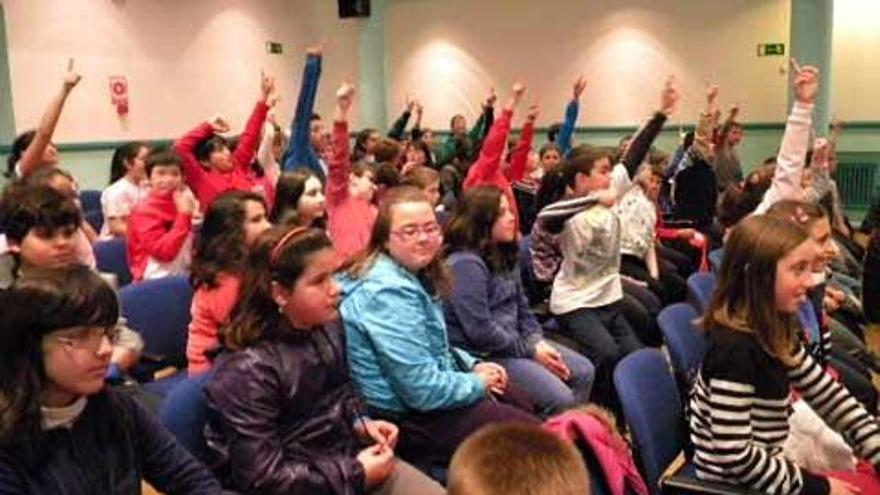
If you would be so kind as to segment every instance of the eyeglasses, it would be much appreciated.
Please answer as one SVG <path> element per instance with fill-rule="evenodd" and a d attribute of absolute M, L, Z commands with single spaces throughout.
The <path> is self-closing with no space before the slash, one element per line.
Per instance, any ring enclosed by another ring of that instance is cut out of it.
<path fill-rule="evenodd" d="M 75 349 L 95 351 L 99 349 L 103 339 L 106 337 L 111 345 L 119 343 L 120 331 L 117 326 L 103 328 L 97 327 L 76 327 L 69 329 L 62 330 L 64 334 L 54 336 L 55 340 L 70 349 Z"/>
<path fill-rule="evenodd" d="M 442 231 L 440 226 L 437 222 L 432 222 L 421 226 L 415 225 L 409 225 L 395 231 L 391 231 L 391 234 L 406 242 L 415 240 L 419 238 L 420 234 L 423 234 L 431 239 L 442 235 Z"/>

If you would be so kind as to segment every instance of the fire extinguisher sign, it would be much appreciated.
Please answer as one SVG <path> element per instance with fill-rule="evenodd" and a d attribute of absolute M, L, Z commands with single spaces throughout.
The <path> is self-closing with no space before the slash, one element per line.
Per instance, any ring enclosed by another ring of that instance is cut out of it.
<path fill-rule="evenodd" d="M 122 114 L 127 114 L 129 103 L 129 92 L 127 80 L 125 76 L 109 76 L 109 86 L 111 99 L 111 103 L 117 107 L 117 113 Z"/>

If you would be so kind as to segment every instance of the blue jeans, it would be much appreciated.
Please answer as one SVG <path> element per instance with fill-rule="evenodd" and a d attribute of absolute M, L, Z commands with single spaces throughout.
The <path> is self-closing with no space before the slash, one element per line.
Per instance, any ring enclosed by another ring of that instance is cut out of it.
<path fill-rule="evenodd" d="M 505 367 L 511 381 L 527 392 L 534 403 L 540 415 L 545 417 L 561 411 L 573 405 L 588 403 L 595 375 L 593 364 L 584 356 L 560 344 L 546 341 L 559 352 L 564 362 L 569 369 L 571 374 L 569 380 L 565 382 L 537 361 L 529 358 L 500 358 L 492 360 Z"/>

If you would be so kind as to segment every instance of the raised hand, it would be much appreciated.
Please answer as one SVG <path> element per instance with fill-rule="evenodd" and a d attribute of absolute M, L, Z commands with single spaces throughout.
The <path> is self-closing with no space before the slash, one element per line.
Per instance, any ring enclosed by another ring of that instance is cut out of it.
<path fill-rule="evenodd" d="M 489 108 L 494 106 L 497 100 L 497 95 L 495 90 L 494 86 L 490 88 L 490 93 L 489 95 L 483 104 L 484 109 L 485 108 Z"/>
<path fill-rule="evenodd" d="M 323 46 L 321 45 L 317 45 L 309 47 L 305 50 L 307 55 L 320 57 L 322 56 Z"/>
<path fill-rule="evenodd" d="M 535 104 L 531 104 L 528 109 L 527 115 L 527 119 L 531 121 L 535 121 L 536 120 L 538 115 L 539 115 L 540 109 L 539 105 Z"/>
<path fill-rule="evenodd" d="M 261 68 L 261 99 L 270 106 L 274 106 L 274 103 L 277 102 L 277 96 L 273 96 L 275 93 L 275 77 L 266 74 Z"/>
<path fill-rule="evenodd" d="M 573 88 L 573 100 L 579 100 L 587 86 L 587 82 L 582 74 L 575 82 Z"/>
<path fill-rule="evenodd" d="M 739 103 L 734 103 L 729 107 L 728 114 L 728 119 L 731 120 L 735 120 L 738 115 L 740 111 L 740 108 Z"/>
<path fill-rule="evenodd" d="M 355 90 L 354 86 L 346 82 L 342 84 L 336 92 L 337 104 L 338 110 L 345 114 L 350 108 L 354 98 Z"/>
<path fill-rule="evenodd" d="M 660 111 L 668 116 L 674 112 L 680 98 L 680 94 L 675 84 L 674 77 L 670 76 L 666 81 L 663 89 L 661 93 L 661 100 Z"/>
<path fill-rule="evenodd" d="M 215 134 L 221 134 L 229 132 L 231 129 L 230 125 L 220 116 L 216 116 L 209 122 Z"/>
<path fill-rule="evenodd" d="M 707 105 L 711 106 L 715 104 L 719 91 L 718 85 L 713 84 L 707 84 L 706 91 L 706 97 Z"/>
<path fill-rule="evenodd" d="M 816 67 L 807 65 L 801 67 L 793 57 L 790 61 L 794 76 L 793 86 L 796 99 L 800 102 L 810 104 L 814 102 L 819 89 L 819 71 Z"/>
<path fill-rule="evenodd" d="M 405 105 L 406 111 L 411 112 L 413 111 L 417 103 L 418 102 L 414 99 L 413 99 L 408 93 L 405 98 Z"/>
<path fill-rule="evenodd" d="M 74 66 L 74 58 L 69 58 L 67 67 L 67 71 L 63 79 L 63 86 L 66 91 L 70 91 L 79 83 L 81 79 L 81 75 L 75 71 Z"/>

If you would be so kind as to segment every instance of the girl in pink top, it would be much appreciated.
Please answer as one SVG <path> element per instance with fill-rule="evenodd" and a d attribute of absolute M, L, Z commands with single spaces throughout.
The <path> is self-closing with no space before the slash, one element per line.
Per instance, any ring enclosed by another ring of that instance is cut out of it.
<path fill-rule="evenodd" d="M 230 314 L 238 301 L 242 279 L 247 261 L 248 250 L 260 233 L 269 228 L 265 203 L 261 195 L 252 192 L 232 191 L 218 196 L 207 210 L 202 226 L 193 264 L 191 278 L 195 291 L 192 303 L 187 345 L 188 373 L 193 374 L 207 372 L 212 365 L 206 354 L 218 346 L 218 330 L 228 322 Z"/>
<path fill-rule="evenodd" d="M 326 189 L 326 201 L 328 217 L 328 233 L 333 243 L 339 260 L 345 261 L 366 247 L 370 239 L 377 212 L 373 199 L 376 189 L 373 170 L 361 164 L 353 168 L 350 161 L 348 130 L 348 115 L 354 95 L 354 87 L 346 83 L 341 86 L 337 92 L 337 110 L 332 132 L 332 157 L 328 165 L 328 179 Z"/>

